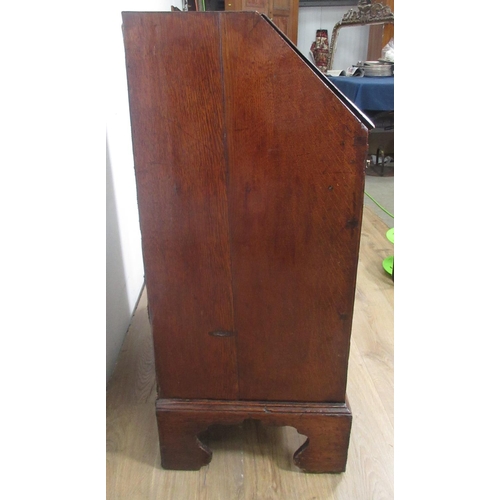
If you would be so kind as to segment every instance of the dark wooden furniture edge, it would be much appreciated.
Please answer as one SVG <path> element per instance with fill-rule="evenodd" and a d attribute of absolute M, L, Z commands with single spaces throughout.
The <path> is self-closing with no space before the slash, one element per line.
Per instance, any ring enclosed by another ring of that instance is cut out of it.
<path fill-rule="evenodd" d="M 322 81 L 346 106 L 356 117 L 359 120 L 366 126 L 368 130 L 375 128 L 375 126 L 371 120 L 335 86 L 312 62 L 308 60 L 278 27 L 264 14 L 259 15 L 266 20 L 278 33 L 292 49 L 302 60 Z"/>
<path fill-rule="evenodd" d="M 334 412 L 340 414 L 350 414 L 350 408 L 348 402 L 342 403 L 327 402 L 323 403 L 313 402 L 309 403 L 299 402 L 284 402 L 252 401 L 238 400 L 234 401 L 226 400 L 190 399 L 158 399 L 156 402 L 156 411 L 173 411 L 177 410 L 188 411 L 209 411 L 240 412 L 260 414 L 263 413 L 317 413 L 321 414 Z"/>
<path fill-rule="evenodd" d="M 321 73 L 315 65 L 305 57 L 284 33 L 274 24 L 270 18 L 263 14 L 257 12 L 227 11 L 222 12 L 214 11 L 209 11 L 205 12 L 184 12 L 184 14 L 213 15 L 239 15 L 244 14 L 254 16 L 258 16 L 264 19 L 279 35 L 289 46 L 294 52 L 314 73 L 344 104 L 369 131 L 375 127 L 372 121 L 333 84 L 328 79 L 325 75 Z M 122 17 L 131 14 L 138 14 L 134 11 L 122 11 Z M 153 13 L 172 14 L 171 12 L 156 11 Z"/>
<path fill-rule="evenodd" d="M 334 473 L 344 472 L 346 468 L 347 456 L 352 419 L 352 413 L 347 403 L 302 403 L 208 400 L 159 399 L 156 403 L 156 411 L 159 435 L 162 467 L 166 469 L 185 470 L 198 470 L 209 463 L 212 457 L 212 451 L 197 437 L 213 424 L 234 425 L 239 424 L 248 419 L 260 420 L 264 425 L 285 426 L 294 427 L 299 433 L 307 436 L 307 440 L 294 454 L 293 458 L 295 465 L 305 472 Z"/>

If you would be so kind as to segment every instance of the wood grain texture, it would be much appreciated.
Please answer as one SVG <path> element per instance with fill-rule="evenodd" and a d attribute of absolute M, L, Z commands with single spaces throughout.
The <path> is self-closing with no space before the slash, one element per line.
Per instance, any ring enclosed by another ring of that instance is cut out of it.
<path fill-rule="evenodd" d="M 228 132 L 228 156 L 231 180 L 228 190 L 235 319 L 238 336 L 239 398 L 251 400 L 308 401 L 344 401 L 362 208 L 364 179 L 363 172 L 367 130 L 325 84 L 306 65 L 262 17 L 257 15 L 237 16 L 222 17 L 224 74 L 226 94 L 226 120 Z"/>
<path fill-rule="evenodd" d="M 234 330 L 226 189 L 226 166 L 224 144 L 223 92 L 217 15 L 193 13 L 197 21 L 194 30 L 190 13 L 150 13 L 146 16 L 135 13 L 123 13 L 134 154 L 146 281 L 161 397 L 238 398 L 235 338 L 210 337 L 209 332 Z"/>
<path fill-rule="evenodd" d="M 366 122 L 337 95 L 325 78 L 317 74 L 293 46 L 269 21 L 254 12 L 173 13 L 123 13 L 136 176 L 145 268 L 160 398 L 275 401 L 344 402 L 362 211 L 365 159 L 368 137 Z"/>
<path fill-rule="evenodd" d="M 249 419 L 258 420 L 266 425 L 285 426 L 292 426 L 300 433 L 307 436 L 307 440 L 296 450 L 293 456 L 294 463 L 304 472 L 344 472 L 346 463 L 352 416 L 350 409 L 345 403 L 287 403 L 193 400 L 171 400 L 159 399 L 156 404 L 162 464 L 165 469 L 180 470 L 198 470 L 211 462 L 213 452 L 199 439 L 199 435 L 211 425 L 216 424 L 234 425 Z"/>
<path fill-rule="evenodd" d="M 394 254 L 394 246 L 384 237 L 388 227 L 365 206 L 363 218 L 358 274 L 347 387 L 353 419 L 346 472 L 342 474 L 302 474 L 292 461 L 293 454 L 307 439 L 291 427 L 268 427 L 252 420 L 233 426 L 214 425 L 202 437 L 214 454 L 209 465 L 198 471 L 167 471 L 161 468 L 157 426 L 155 414 L 154 373 L 151 332 L 146 313 L 147 291 L 143 293 L 107 391 L 107 500 L 174 500 L 188 498 L 192 500 L 289 500 L 390 500 L 394 498 L 393 477 L 393 337 L 394 285 L 382 267 L 382 258 Z"/>
<path fill-rule="evenodd" d="M 278 28 L 289 38 L 292 43 L 297 44 L 298 32 L 298 18 L 299 0 L 225 0 L 225 11 L 243 11 L 258 12 L 264 14 L 269 17 Z"/>
<path fill-rule="evenodd" d="M 107 408 L 117 408 L 123 405 L 132 404 L 154 404 L 157 398 L 156 380 L 152 338 L 147 310 L 148 294 L 144 288 L 137 305 L 127 335 L 121 348 L 120 354 L 113 372 L 113 376 L 109 381 L 107 389 Z"/>

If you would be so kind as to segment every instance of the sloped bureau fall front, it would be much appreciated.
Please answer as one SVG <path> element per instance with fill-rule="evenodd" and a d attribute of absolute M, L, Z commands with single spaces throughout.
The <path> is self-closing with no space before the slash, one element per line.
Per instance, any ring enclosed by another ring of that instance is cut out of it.
<path fill-rule="evenodd" d="M 149 313 L 153 337 L 158 388 L 157 417 L 163 468 L 195 470 L 210 462 L 211 452 L 197 437 L 211 424 L 235 424 L 252 417 L 266 424 L 292 426 L 309 439 L 295 454 L 295 463 L 306 472 L 339 472 L 345 470 L 352 416 L 345 395 L 363 200 L 364 170 L 369 122 L 319 74 L 268 19 L 256 13 L 239 12 L 175 13 L 124 13 L 123 22 L 135 167 Z"/>

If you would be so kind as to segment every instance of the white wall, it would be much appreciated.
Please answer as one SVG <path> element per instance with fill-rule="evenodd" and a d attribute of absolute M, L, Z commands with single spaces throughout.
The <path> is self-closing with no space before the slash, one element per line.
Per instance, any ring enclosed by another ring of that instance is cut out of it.
<path fill-rule="evenodd" d="M 303 7 L 299 8 L 299 15 L 297 47 L 304 55 L 310 59 L 309 54 L 310 48 L 315 39 L 317 29 L 327 29 L 329 41 L 331 38 L 332 30 L 335 25 L 351 7 L 347 6 L 342 6 L 338 7 Z M 340 29 L 337 45 L 337 50 L 335 54 L 333 69 L 344 69 L 360 61 L 366 60 L 368 44 L 369 30 L 368 26 L 344 28 Z"/>
<path fill-rule="evenodd" d="M 136 193 L 133 155 L 132 148 L 124 51 L 123 44 L 121 11 L 170 11 L 172 5 L 181 8 L 181 0 L 116 0 L 108 4 L 106 23 L 107 42 L 106 67 L 106 138 L 107 220 L 106 325 L 107 345 L 106 370 L 106 380 L 109 381 L 143 285 L 144 275 Z"/>

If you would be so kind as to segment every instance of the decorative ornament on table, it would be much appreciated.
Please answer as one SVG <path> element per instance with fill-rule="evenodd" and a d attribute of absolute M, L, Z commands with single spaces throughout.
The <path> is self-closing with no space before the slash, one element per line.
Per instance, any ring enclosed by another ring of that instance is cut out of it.
<path fill-rule="evenodd" d="M 320 29 L 316 31 L 316 39 L 312 44 L 310 50 L 313 60 L 316 66 L 321 72 L 326 73 L 327 68 L 328 64 L 329 50 L 328 34 L 326 29 Z"/>

